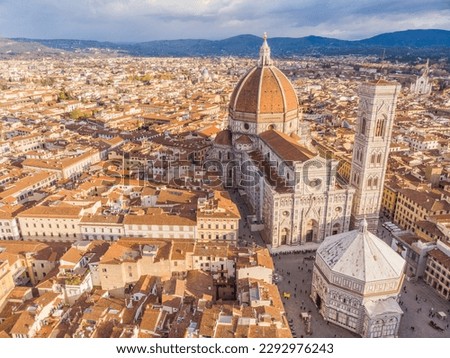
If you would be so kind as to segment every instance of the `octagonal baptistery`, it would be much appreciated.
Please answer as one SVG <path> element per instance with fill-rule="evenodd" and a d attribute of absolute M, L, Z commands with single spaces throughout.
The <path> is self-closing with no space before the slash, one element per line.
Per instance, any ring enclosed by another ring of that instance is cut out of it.
<path fill-rule="evenodd" d="M 293 86 L 289 80 L 278 68 L 274 66 L 270 57 L 270 49 L 267 43 L 267 37 L 264 33 L 264 40 L 260 50 L 260 57 L 257 66 L 253 67 L 238 83 L 231 96 L 229 107 L 230 125 L 232 132 L 236 134 L 256 135 L 267 130 L 272 129 L 288 134 L 297 133 L 299 124 L 299 116 L 298 101 L 296 92 Z"/>
<path fill-rule="evenodd" d="M 403 313 L 397 301 L 403 283 L 404 275 L 405 260 L 379 238 L 367 230 L 367 223 L 364 218 L 359 229 L 327 237 L 317 250 L 313 273 L 311 296 L 324 319 L 346 328 L 365 337 L 397 337 L 401 317 Z"/>

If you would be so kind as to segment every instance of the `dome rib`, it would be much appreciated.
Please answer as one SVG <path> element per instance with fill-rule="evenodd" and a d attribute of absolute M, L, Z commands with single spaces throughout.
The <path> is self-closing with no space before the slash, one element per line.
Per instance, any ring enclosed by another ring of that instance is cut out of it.
<path fill-rule="evenodd" d="M 263 67 L 254 66 L 238 83 L 231 97 L 230 104 L 230 109 L 237 112 L 256 114 L 285 114 L 290 111 L 298 109 L 298 99 L 295 90 L 290 82 L 281 71 L 274 66 L 261 66 Z"/>
<path fill-rule="evenodd" d="M 284 89 L 279 78 L 274 74 L 274 76 L 278 84 L 281 94 L 281 95 L 283 102 L 284 112 L 288 111 L 288 107 L 287 103 L 286 94 Z M 272 71 L 273 73 L 273 70 Z"/>
<path fill-rule="evenodd" d="M 258 67 L 254 67 L 245 75 L 239 80 L 233 92 L 230 100 L 230 104 L 233 109 L 236 108 L 241 92 L 242 89 L 249 78 L 252 74 L 257 68 Z"/>
<path fill-rule="evenodd" d="M 235 104 L 233 110 L 246 113 L 257 113 L 257 103 L 260 75 L 262 68 L 255 67 L 245 76 L 244 80 L 241 85 L 237 89 L 237 93 L 235 99 Z"/>
<path fill-rule="evenodd" d="M 290 81 L 282 71 L 275 67 L 274 66 L 274 71 L 279 73 L 276 77 L 280 84 L 280 89 L 281 87 L 284 93 L 285 105 L 285 111 L 289 111 L 294 109 L 298 109 L 298 100 L 297 95 L 295 89 Z M 295 106 L 292 108 L 289 107 L 295 102 Z M 290 89 L 290 91 L 286 91 L 286 87 Z"/>
<path fill-rule="evenodd" d="M 257 103 L 257 109 L 256 113 L 259 114 L 261 111 L 261 90 L 262 86 L 263 78 L 265 67 L 261 67 L 261 74 L 259 80 L 258 88 Z"/>
<path fill-rule="evenodd" d="M 352 231 L 332 236 L 325 239 L 318 249 L 317 252 L 327 265 L 333 272 L 342 274 L 365 282 L 369 282 L 388 279 L 392 279 L 400 276 L 403 270 L 404 260 L 399 255 L 380 239 L 368 231 L 362 232 L 358 230 Z"/>

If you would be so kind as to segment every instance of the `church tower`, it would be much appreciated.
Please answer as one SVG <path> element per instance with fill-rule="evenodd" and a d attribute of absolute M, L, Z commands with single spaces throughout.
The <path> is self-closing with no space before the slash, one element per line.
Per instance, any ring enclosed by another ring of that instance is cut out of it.
<path fill-rule="evenodd" d="M 432 86 L 429 79 L 429 60 L 427 60 L 423 71 L 421 76 L 416 79 L 415 83 L 411 84 L 410 90 L 412 94 L 419 95 L 429 95 L 431 94 Z"/>
<path fill-rule="evenodd" d="M 379 214 L 383 192 L 384 182 L 391 139 L 392 129 L 395 113 L 397 96 L 401 88 L 398 83 L 379 80 L 378 81 L 365 83 L 360 86 L 358 93 L 360 98 L 353 151 L 350 179 L 350 184 L 356 188 L 351 215 L 351 228 L 357 228 L 363 218 L 367 220 L 369 231 L 376 232 L 378 224 Z"/>

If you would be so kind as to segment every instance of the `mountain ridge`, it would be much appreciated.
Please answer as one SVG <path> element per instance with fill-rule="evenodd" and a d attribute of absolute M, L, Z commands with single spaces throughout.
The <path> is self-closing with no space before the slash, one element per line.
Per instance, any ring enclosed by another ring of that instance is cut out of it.
<path fill-rule="evenodd" d="M 386 50 L 387 56 L 394 56 L 404 53 L 406 48 L 411 56 L 450 56 L 450 31 L 437 29 L 420 29 L 399 31 L 379 34 L 362 40 L 343 40 L 313 35 L 302 37 L 277 37 L 269 38 L 268 41 L 273 53 L 278 57 L 287 57 L 299 55 L 345 55 L 349 54 L 374 55 L 381 55 L 382 49 Z M 220 40 L 195 39 L 159 40 L 123 43 L 91 40 L 59 39 L 50 40 L 40 39 L 14 38 L 8 39 L 20 43 L 36 43 L 49 48 L 71 51 L 93 49 L 120 51 L 124 54 L 138 56 L 166 56 L 181 57 L 186 56 L 190 57 L 199 56 L 221 56 L 225 55 L 254 57 L 261 43 L 261 37 L 249 34 L 242 34 Z"/>

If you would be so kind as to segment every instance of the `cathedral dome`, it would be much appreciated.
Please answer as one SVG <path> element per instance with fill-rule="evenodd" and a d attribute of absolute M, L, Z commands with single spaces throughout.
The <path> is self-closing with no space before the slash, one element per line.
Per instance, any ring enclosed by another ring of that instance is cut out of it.
<path fill-rule="evenodd" d="M 285 121 L 285 116 L 288 112 L 297 114 L 298 108 L 298 101 L 296 92 L 288 78 L 276 67 L 272 63 L 270 56 L 270 49 L 267 44 L 265 35 L 264 40 L 260 50 L 260 59 L 258 65 L 253 68 L 240 80 L 231 96 L 230 105 L 230 113 L 235 117 L 240 117 L 248 121 L 257 122 L 263 119 L 264 115 L 271 115 L 271 120 L 280 121 Z"/>
<path fill-rule="evenodd" d="M 285 113 L 293 110 L 297 110 L 298 106 L 297 95 L 291 83 L 281 71 L 274 66 L 257 66 L 250 70 L 240 81 L 236 87 L 231 97 L 230 108 L 233 112 L 255 113 Z"/>

